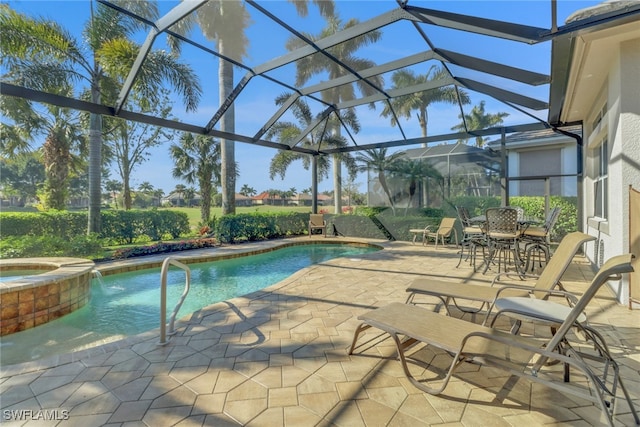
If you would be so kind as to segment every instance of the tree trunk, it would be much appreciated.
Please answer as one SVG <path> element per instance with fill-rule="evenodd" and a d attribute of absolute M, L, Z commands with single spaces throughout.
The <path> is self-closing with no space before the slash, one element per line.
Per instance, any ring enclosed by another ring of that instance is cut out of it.
<path fill-rule="evenodd" d="M 66 209 L 66 204 L 68 189 L 68 177 L 70 158 L 69 150 L 65 141 L 62 141 L 54 132 L 47 137 L 43 146 L 46 177 L 45 194 L 45 207 L 49 209 L 62 210 Z"/>
<path fill-rule="evenodd" d="M 89 149 L 88 180 L 89 205 L 88 214 L 88 221 L 87 234 L 101 232 L 101 170 L 102 138 L 102 116 L 97 114 L 90 114 Z M 96 77 L 91 85 L 91 99 L 93 103 L 100 104 L 101 98 Z"/>
<path fill-rule="evenodd" d="M 201 205 L 201 220 L 203 225 L 208 224 L 210 218 L 211 198 L 211 179 L 203 180 L 203 182 L 200 182 L 201 198 L 202 198 Z"/>
<path fill-rule="evenodd" d="M 335 214 L 342 214 L 342 201 L 341 195 L 342 191 L 341 178 L 341 161 L 338 154 L 334 154 L 333 157 L 334 168 L 333 172 L 334 184 L 334 202 Z"/>
<path fill-rule="evenodd" d="M 132 206 L 132 201 L 130 185 L 130 178 L 129 174 L 128 169 L 123 171 L 123 204 L 125 210 L 130 210 Z"/>
<path fill-rule="evenodd" d="M 236 178 L 235 163 L 234 141 L 223 139 L 221 142 L 221 171 L 222 215 L 235 214 L 236 210 L 235 201 L 235 182 Z M 219 69 L 219 102 L 222 105 L 233 90 L 233 65 L 226 61 L 220 58 Z M 235 133 L 235 112 L 234 105 L 232 102 L 220 120 L 221 131 L 231 133 Z M 225 54 L 225 49 L 223 41 L 219 37 L 218 42 L 218 52 L 223 55 Z"/>

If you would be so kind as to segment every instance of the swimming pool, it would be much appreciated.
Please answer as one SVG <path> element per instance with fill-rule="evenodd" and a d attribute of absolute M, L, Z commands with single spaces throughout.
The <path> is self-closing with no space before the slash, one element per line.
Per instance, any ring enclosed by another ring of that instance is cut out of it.
<path fill-rule="evenodd" d="M 3 337 L 0 341 L 1 360 L 3 365 L 8 365 L 88 348 L 158 328 L 160 313 L 159 300 L 160 268 L 105 276 L 101 281 L 93 280 L 91 300 L 85 307 L 56 320 L 40 326 Z M 191 270 L 191 289 L 177 317 L 183 317 L 206 306 L 259 290 L 283 280 L 304 267 L 338 257 L 356 256 L 379 249 L 368 246 L 353 246 L 341 244 L 310 244 L 287 247 L 260 254 L 203 263 L 188 264 Z M 182 270 L 170 268 L 167 280 L 167 306 L 170 314 L 183 291 L 185 276 Z"/>

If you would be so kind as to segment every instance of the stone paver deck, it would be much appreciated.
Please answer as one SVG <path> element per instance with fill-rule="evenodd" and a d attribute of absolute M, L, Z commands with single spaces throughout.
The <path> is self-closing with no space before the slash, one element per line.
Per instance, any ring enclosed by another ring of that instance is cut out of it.
<path fill-rule="evenodd" d="M 456 269 L 457 256 L 454 248 L 413 245 L 407 242 L 382 242 L 386 249 L 354 258 L 335 259 L 303 270 L 284 281 L 264 290 L 208 307 L 179 322 L 179 331 L 166 346 L 158 346 L 158 331 L 88 352 L 0 368 L 0 410 L 3 425 L 120 426 L 382 426 L 569 425 L 576 426 L 601 425 L 604 420 L 596 406 L 523 379 L 516 381 L 503 371 L 472 365 L 462 370 L 439 397 L 422 393 L 407 381 L 395 356 L 393 342 L 384 336 L 351 357 L 347 354 L 360 313 L 393 301 L 405 302 L 407 284 L 417 276 L 488 285 L 492 276 L 475 273 L 466 264 Z M 589 307 L 590 322 L 605 334 L 613 353 L 618 356 L 628 386 L 637 403 L 640 396 L 640 313 L 617 304 L 611 292 L 603 289 Z M 562 281 L 570 291 L 579 292 L 594 273 L 584 259 L 577 257 Z M 616 421 L 624 426 L 634 422 L 624 404 Z M 434 354 L 433 361 L 448 357 L 444 354 Z M 58 421 L 41 421 L 46 417 L 58 417 Z"/>

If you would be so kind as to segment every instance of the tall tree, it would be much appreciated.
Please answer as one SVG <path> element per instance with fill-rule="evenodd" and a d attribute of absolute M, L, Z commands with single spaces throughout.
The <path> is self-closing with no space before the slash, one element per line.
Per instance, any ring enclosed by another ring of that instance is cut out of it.
<path fill-rule="evenodd" d="M 33 152 L 29 152 L 9 157 L 4 157 L 0 158 L 0 186 L 5 197 L 11 197 L 17 200 L 17 205 L 23 207 L 28 200 L 35 200 L 40 187 L 44 185 L 45 177 L 45 169 L 40 159 L 42 153 Z"/>
<path fill-rule="evenodd" d="M 134 122 L 109 118 L 113 129 L 109 138 L 115 164 L 120 178 L 123 184 L 123 202 L 125 211 L 132 208 L 132 199 L 130 181 L 135 168 L 148 160 L 150 149 L 171 140 L 175 132 L 169 129 L 144 123 Z M 167 118 L 172 108 L 167 95 L 158 99 L 156 103 L 149 104 L 144 100 L 137 102 L 142 113 L 150 113 L 156 117 Z"/>
<path fill-rule="evenodd" d="M 407 202 L 405 210 L 405 217 L 407 214 L 409 208 L 412 204 L 419 182 L 431 178 L 436 179 L 439 183 L 443 180 L 442 175 L 431 165 L 424 160 L 408 159 L 402 159 L 394 163 L 393 168 L 393 173 L 409 183 L 409 199 Z"/>
<path fill-rule="evenodd" d="M 251 23 L 250 17 L 245 8 L 245 3 L 238 0 L 210 0 L 193 15 L 205 37 L 215 43 L 217 52 L 236 61 L 240 61 L 246 56 L 249 42 L 245 32 Z M 220 149 L 221 159 L 222 215 L 234 214 L 236 209 L 235 192 L 237 172 L 235 158 L 235 142 L 223 138 Z M 221 106 L 233 91 L 234 70 L 232 62 L 220 59 L 218 66 L 218 93 Z M 235 103 L 231 103 L 220 119 L 220 130 L 231 133 L 235 133 Z M 313 0 L 323 16 L 334 15 L 334 5 L 333 0 Z M 174 30 L 187 34 L 194 25 L 194 19 L 186 18 L 177 23 Z M 295 6 L 299 16 L 306 16 L 308 12 L 308 1 L 290 0 Z"/>
<path fill-rule="evenodd" d="M 210 213 L 213 191 L 214 187 L 218 187 L 221 179 L 221 166 L 220 143 L 213 138 L 202 135 L 196 135 L 189 133 L 183 133 L 178 144 L 171 144 L 170 153 L 175 165 L 172 173 L 175 178 L 182 178 L 188 183 L 197 185 L 202 199 L 201 206 L 201 221 L 204 226 L 210 219 Z M 182 188 L 182 193 L 186 189 Z"/>
<path fill-rule="evenodd" d="M 189 187 L 184 190 L 184 196 L 187 207 L 192 207 L 193 200 L 195 197 L 196 193 L 196 189 L 193 187 Z"/>
<path fill-rule="evenodd" d="M 428 107 L 434 103 L 444 103 L 455 104 L 459 101 L 462 104 L 468 104 L 471 102 L 467 93 L 462 90 L 457 90 L 451 86 L 444 86 L 438 88 L 432 89 L 394 98 L 391 102 L 391 106 L 397 115 L 410 119 L 414 111 L 418 111 L 416 114 L 423 138 L 427 136 L 428 116 Z M 402 88 L 422 84 L 444 78 L 448 75 L 447 71 L 434 65 L 430 67 L 426 74 L 422 75 L 417 75 L 411 70 L 407 69 L 394 72 L 392 76 L 393 86 L 394 89 Z M 394 116 L 390 107 L 386 105 L 381 114 L 384 117 L 391 117 L 391 123 L 393 127 L 397 125 L 396 116 Z"/>
<path fill-rule="evenodd" d="M 12 156 L 32 150 L 34 144 L 39 137 L 44 137 L 44 143 L 41 148 L 46 177 L 45 183 L 41 190 L 41 202 L 46 209 L 66 210 L 69 194 L 69 180 L 73 167 L 79 167 L 82 163 L 82 157 L 86 148 L 86 139 L 82 132 L 79 114 L 75 111 L 48 104 L 42 105 L 24 99 L 4 96 L 0 98 L 0 111 L 5 119 L 0 125 L 0 151 L 3 155 Z M 57 82 L 46 75 L 36 81 L 38 89 L 66 96 L 72 94 L 72 88 L 64 82 Z M 21 62 L 17 62 L 2 79 L 21 85 L 33 80 Z"/>
<path fill-rule="evenodd" d="M 481 101 L 479 105 L 474 106 L 469 114 L 462 115 L 461 113 L 458 117 L 462 121 L 457 125 L 452 127 L 451 130 L 455 130 L 463 132 L 477 130 L 486 129 L 503 123 L 503 119 L 509 115 L 507 112 L 502 112 L 494 114 L 486 113 L 485 110 L 485 101 Z M 487 139 L 481 136 L 476 136 L 475 141 L 477 147 L 483 147 L 486 140 Z M 469 139 L 462 139 L 457 142 L 466 143 Z"/>
<path fill-rule="evenodd" d="M 390 191 L 387 181 L 387 174 L 391 174 L 395 169 L 395 164 L 401 159 L 404 154 L 403 152 L 399 152 L 387 154 L 387 148 L 381 148 L 377 149 L 370 149 L 357 153 L 356 160 L 361 163 L 359 170 L 363 172 L 370 171 L 377 174 L 377 178 L 383 190 L 387 196 L 394 215 L 395 215 L 395 206 L 394 199 Z"/>
<path fill-rule="evenodd" d="M 149 182 L 147 181 L 143 181 L 142 183 L 138 185 L 138 190 L 143 193 L 146 194 L 152 194 L 155 190 L 153 185 Z"/>
<path fill-rule="evenodd" d="M 185 185 L 181 184 L 177 184 L 174 189 L 173 192 L 177 194 L 178 196 L 178 203 L 177 201 L 178 206 L 180 206 L 182 201 L 183 204 L 184 202 L 184 193 L 187 187 Z"/>
<path fill-rule="evenodd" d="M 282 121 L 277 123 L 269 129 L 266 135 L 267 139 L 274 139 L 283 143 L 287 143 L 298 136 L 312 123 L 314 118 L 308 104 L 300 99 L 292 105 L 291 110 L 298 123 Z M 269 170 L 271 180 L 278 174 L 283 180 L 289 165 L 301 159 L 304 169 L 309 170 L 312 160 L 311 156 L 306 154 L 287 150 L 279 150 L 271 161 Z M 328 127 L 319 126 L 307 135 L 298 145 L 305 148 L 314 148 L 321 144 L 328 147 L 343 147 L 347 145 L 346 140 L 340 135 L 327 129 Z M 349 109 L 341 114 L 342 122 L 354 131 L 359 131 L 360 125 L 353 110 Z M 318 174 L 317 179 L 321 180 L 329 176 L 330 162 L 326 156 L 317 157 Z M 342 153 L 336 155 L 346 166 L 351 176 L 355 176 L 357 168 L 354 158 L 347 153 Z M 275 103 L 279 106 L 288 99 L 289 94 L 284 94 L 276 98 Z"/>
<path fill-rule="evenodd" d="M 300 59 L 296 63 L 296 85 L 301 86 L 317 75 L 327 75 L 328 79 L 332 80 L 347 74 L 347 69 L 320 52 Z M 325 50 L 344 64 L 351 70 L 362 70 L 376 66 L 373 61 L 355 56 L 356 51 L 379 40 L 381 33 L 376 30 L 351 39 Z M 381 88 L 383 83 L 382 77 L 376 76 L 368 78 L 369 84 L 362 80 L 358 81 L 356 85 L 350 84 L 341 85 L 322 92 L 322 99 L 330 104 L 335 104 L 356 99 L 356 86 L 361 94 L 365 97 L 376 93 L 376 89 L 370 84 Z M 358 20 L 352 19 L 344 23 L 336 16 L 329 16 L 327 20 L 327 25 L 318 35 L 304 34 L 306 38 L 315 41 L 330 36 L 359 24 Z M 341 212 L 341 156 L 334 155 L 333 159 L 334 175 L 334 189 L 335 213 Z M 294 50 L 303 46 L 303 41 L 295 36 L 287 41 L 287 49 Z M 335 126 L 332 131 L 338 136 L 340 135 L 340 126 Z"/>
<path fill-rule="evenodd" d="M 162 198 L 164 195 L 164 190 L 160 189 L 156 189 L 153 191 L 153 195 L 156 200 L 156 206 L 160 207 L 162 204 Z"/>
<path fill-rule="evenodd" d="M 251 197 L 257 194 L 257 190 L 256 192 L 255 188 L 251 187 L 247 184 L 244 184 L 240 190 L 239 193 L 246 197 Z"/>
<path fill-rule="evenodd" d="M 114 203 L 116 209 L 118 209 L 118 204 L 117 197 L 122 192 L 123 186 L 121 182 L 116 180 L 110 179 L 104 183 L 105 190 L 110 194 L 110 196 Z"/>
<path fill-rule="evenodd" d="M 92 10 L 91 19 L 85 24 L 82 41 L 77 40 L 66 30 L 55 22 L 39 18 L 31 18 L 18 13 L 4 5 L 0 5 L 0 47 L 2 51 L 2 64 L 10 68 L 19 62 L 32 71 L 29 75 L 35 78 L 47 77 L 74 83 L 86 82 L 90 101 L 96 104 L 110 103 L 117 96 L 118 81 L 131 69 L 140 47 L 128 39 L 139 29 L 147 30 L 146 24 L 114 9 L 99 3 L 95 6 L 91 3 Z M 190 69 L 177 61 L 175 57 L 164 51 L 151 51 L 144 62 L 132 88 L 132 93 L 139 93 L 152 102 L 159 88 L 168 83 L 181 95 L 188 111 L 195 111 L 201 92 L 197 77 Z M 100 232 L 101 178 L 103 133 L 102 116 L 90 113 L 89 136 L 89 201 L 88 232 Z M 118 0 L 118 5 L 137 15 L 153 21 L 159 15 L 154 1 Z"/>

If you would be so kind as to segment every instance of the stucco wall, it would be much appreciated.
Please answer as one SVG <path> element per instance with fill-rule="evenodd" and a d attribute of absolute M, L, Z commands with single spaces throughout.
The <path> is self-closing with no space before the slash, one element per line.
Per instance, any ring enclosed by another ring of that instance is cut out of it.
<path fill-rule="evenodd" d="M 600 261 L 629 251 L 629 217 L 628 186 L 640 189 L 640 38 L 621 43 L 617 47 L 617 52 L 607 75 L 600 100 L 592 105 L 585 123 L 585 141 L 587 141 L 585 160 L 585 184 L 584 211 L 586 215 L 585 230 L 599 239 L 595 242 L 587 245 L 587 255 L 595 265 L 599 265 Z M 593 188 L 593 162 L 588 154 L 594 149 L 588 145 L 593 131 L 590 126 L 595 116 L 602 105 L 602 98 L 607 99 L 608 111 L 603 126 L 607 126 L 610 159 L 608 172 L 609 212 L 605 222 L 592 218 L 594 201 L 591 192 Z M 611 282 L 612 289 L 615 293 L 619 302 L 624 304 L 628 303 L 628 282 L 626 278 L 618 282 Z"/>

